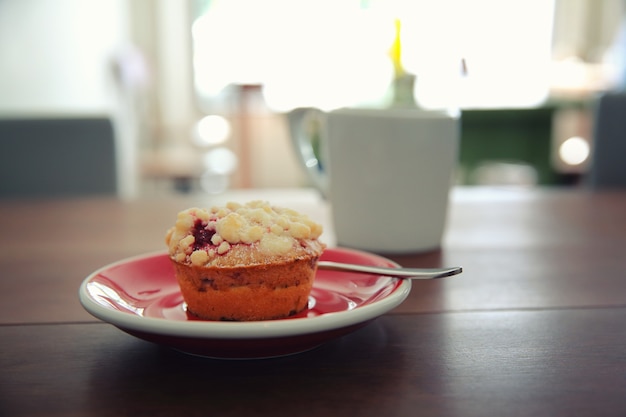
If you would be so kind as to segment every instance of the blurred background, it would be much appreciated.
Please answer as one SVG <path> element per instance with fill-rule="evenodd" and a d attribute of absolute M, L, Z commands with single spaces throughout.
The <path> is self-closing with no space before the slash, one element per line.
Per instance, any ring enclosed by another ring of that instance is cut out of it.
<path fill-rule="evenodd" d="M 72 133 L 85 142 L 109 135 L 113 138 L 114 192 L 125 198 L 154 194 L 198 192 L 217 193 L 229 188 L 296 187 L 308 185 L 290 142 L 285 114 L 298 107 L 314 107 L 326 110 L 344 106 L 388 107 L 392 105 L 415 106 L 427 109 L 460 108 L 462 113 L 461 155 L 456 183 L 466 185 L 485 184 L 515 186 L 581 186 L 585 180 L 593 151 L 594 106 L 602 93 L 622 90 L 626 79 L 626 41 L 623 31 L 626 3 L 620 0 L 91 0 L 0 0 L 0 126 L 0 144 L 7 164 L 20 162 L 0 179 L 11 184 L 23 169 L 45 178 L 58 168 L 37 172 L 58 151 L 64 155 L 66 168 L 86 159 L 92 172 L 104 150 L 83 157 L 80 145 L 61 140 Z M 33 133 L 13 133 L 28 125 L 53 121 Z M 70 133 L 53 134 L 56 128 Z M 24 154 L 29 162 L 17 161 Z"/>

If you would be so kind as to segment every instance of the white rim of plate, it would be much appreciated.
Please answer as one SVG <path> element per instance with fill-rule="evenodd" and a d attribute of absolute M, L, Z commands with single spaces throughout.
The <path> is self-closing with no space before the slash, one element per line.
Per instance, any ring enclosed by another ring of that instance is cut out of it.
<path fill-rule="evenodd" d="M 313 317 L 293 318 L 282 320 L 273 320 L 242 322 L 199 321 L 181 321 L 162 318 L 145 317 L 108 308 L 96 302 L 87 291 L 87 286 L 93 278 L 105 270 L 119 265 L 165 254 L 164 252 L 154 252 L 123 259 L 104 266 L 89 274 L 83 281 L 79 289 L 79 299 L 83 307 L 94 317 L 123 329 L 162 335 L 212 339 L 260 339 L 308 334 L 338 329 L 362 323 L 380 316 L 401 304 L 409 294 L 411 289 L 411 281 L 407 279 L 401 280 L 400 285 L 390 294 L 384 298 L 350 310 L 328 313 Z M 338 249 L 380 257 L 382 256 L 356 250 L 340 248 L 330 248 L 326 250 Z M 398 267 L 397 263 L 384 258 Z"/>

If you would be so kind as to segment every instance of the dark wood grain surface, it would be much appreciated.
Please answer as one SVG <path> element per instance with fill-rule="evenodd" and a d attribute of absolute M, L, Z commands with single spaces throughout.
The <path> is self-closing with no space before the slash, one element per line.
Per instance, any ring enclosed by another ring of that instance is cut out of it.
<path fill-rule="evenodd" d="M 92 270 L 122 258 L 164 249 L 163 231 L 172 224 L 177 211 L 192 205 L 210 205 L 219 198 L 197 197 L 125 201 L 102 199 L 0 201 L 0 416 L 204 416 L 211 415 L 326 416 L 330 415 L 389 416 L 558 416 L 563 415 L 626 416 L 626 192 L 593 193 L 579 190 L 493 190 L 479 188 L 455 190 L 443 249 L 427 254 L 387 255 L 405 266 L 463 265 L 464 274 L 443 280 L 415 283 L 407 300 L 398 308 L 356 332 L 302 354 L 266 360 L 223 361 L 194 357 L 134 338 L 84 312 L 77 299 L 78 285 Z M 296 200 L 285 191 L 286 200 L 326 224 L 330 246 L 334 239 L 326 205 L 311 197 Z M 220 197 L 244 198 L 245 193 Z"/>

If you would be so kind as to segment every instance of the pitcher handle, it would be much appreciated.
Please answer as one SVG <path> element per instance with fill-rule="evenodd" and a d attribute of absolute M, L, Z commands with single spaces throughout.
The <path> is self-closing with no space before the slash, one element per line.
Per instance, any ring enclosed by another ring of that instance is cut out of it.
<path fill-rule="evenodd" d="M 319 152 L 316 154 L 313 143 L 313 137 L 307 134 L 305 123 L 317 116 L 322 124 L 325 115 L 320 110 L 312 108 L 297 108 L 290 111 L 287 115 L 288 124 L 293 147 L 296 153 L 296 157 L 307 174 L 314 187 L 318 189 L 325 198 L 328 192 L 328 179 L 322 161 L 318 158 Z M 324 141 L 322 137 L 324 130 L 322 126 L 318 126 L 319 139 L 319 143 L 321 147 Z"/>

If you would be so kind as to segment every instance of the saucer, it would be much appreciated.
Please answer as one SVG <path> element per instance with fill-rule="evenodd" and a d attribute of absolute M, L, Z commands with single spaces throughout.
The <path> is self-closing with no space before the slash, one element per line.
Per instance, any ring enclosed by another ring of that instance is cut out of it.
<path fill-rule="evenodd" d="M 285 319 L 246 322 L 206 321 L 188 314 L 168 255 L 164 252 L 143 255 L 122 260 L 103 267 L 89 275 L 82 283 L 79 292 L 80 302 L 87 311 L 97 318 L 114 325 L 123 331 L 139 338 L 192 354 L 216 358 L 265 358 L 305 352 L 331 340 L 350 333 L 391 310 L 404 301 L 411 289 L 411 281 L 386 276 L 322 270 L 317 271 L 307 310 Z M 329 248 L 321 255 L 321 260 L 391 267 L 399 267 L 393 261 L 371 253 L 343 248 Z"/>

